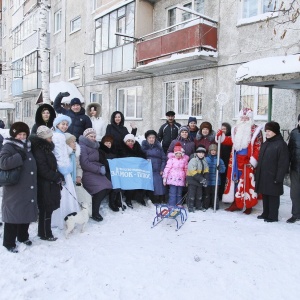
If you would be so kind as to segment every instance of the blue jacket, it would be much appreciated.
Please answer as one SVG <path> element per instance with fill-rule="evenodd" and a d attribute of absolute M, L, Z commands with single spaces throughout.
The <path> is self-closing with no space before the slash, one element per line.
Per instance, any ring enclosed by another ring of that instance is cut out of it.
<path fill-rule="evenodd" d="M 215 186 L 216 184 L 216 174 L 217 168 L 216 170 L 217 164 L 217 155 L 212 156 L 210 153 L 206 158 L 209 168 L 209 176 L 208 185 L 211 186 Z M 220 159 L 219 164 L 219 173 L 224 173 L 226 169 L 225 165 L 222 159 Z M 218 180 L 218 185 L 222 184 L 221 183 L 221 178 L 219 175 Z"/>

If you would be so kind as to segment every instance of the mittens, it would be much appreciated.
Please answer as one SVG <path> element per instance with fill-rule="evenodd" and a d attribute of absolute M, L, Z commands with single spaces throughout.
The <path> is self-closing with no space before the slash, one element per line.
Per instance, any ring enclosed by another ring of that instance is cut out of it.
<path fill-rule="evenodd" d="M 64 92 L 62 93 L 63 92 L 60 93 L 62 97 L 66 97 L 70 96 L 69 92 Z"/>

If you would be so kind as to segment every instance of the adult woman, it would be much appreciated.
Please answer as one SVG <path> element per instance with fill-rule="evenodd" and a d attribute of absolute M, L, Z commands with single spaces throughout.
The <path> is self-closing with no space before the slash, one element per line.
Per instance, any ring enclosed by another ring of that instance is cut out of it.
<path fill-rule="evenodd" d="M 45 103 L 45 104 L 40 105 L 37 109 L 35 116 L 35 123 L 32 128 L 31 133 L 32 134 L 36 134 L 37 130 L 38 127 L 42 125 L 49 127 L 47 128 L 52 128 L 54 119 L 55 119 L 56 115 L 54 108 L 50 105 Z"/>
<path fill-rule="evenodd" d="M 93 129 L 96 131 L 96 139 L 99 143 L 105 134 L 106 128 L 106 124 L 102 117 L 100 117 L 101 111 L 101 106 L 99 103 L 93 102 L 88 105 L 87 108 L 86 112 L 89 117 L 90 117 L 92 124 Z"/>
<path fill-rule="evenodd" d="M 146 159 L 146 154 L 143 152 L 139 143 L 135 141 L 135 138 L 133 134 L 127 134 L 124 138 L 120 150 L 119 157 L 123 158 L 126 157 L 138 157 Z M 143 200 L 144 194 L 144 190 L 138 189 L 134 190 L 127 190 L 125 191 L 126 203 L 128 207 L 133 208 L 132 201 L 134 199 L 139 200 L 140 204 L 145 205 L 144 198 Z"/>
<path fill-rule="evenodd" d="M 178 132 L 179 133 L 177 138 L 171 142 L 166 154 L 173 153 L 176 143 L 180 142 L 181 145 L 184 150 L 186 155 L 189 157 L 195 152 L 195 144 L 190 140 L 189 135 L 189 128 L 186 126 L 181 126 Z"/>
<path fill-rule="evenodd" d="M 37 184 L 38 204 L 39 212 L 38 231 L 38 235 L 42 240 L 51 241 L 58 239 L 54 237 L 51 228 L 51 219 L 53 211 L 60 207 L 61 191 L 61 183 L 65 180 L 62 174 L 58 172 L 56 159 L 52 151 L 54 150 L 54 145 L 52 141 L 53 131 L 46 126 L 42 125 L 37 128 L 37 135 L 31 135 L 30 140 L 32 144 L 32 151 L 37 163 Z"/>
<path fill-rule="evenodd" d="M 3 246 L 7 248 L 8 251 L 16 253 L 18 252 L 16 245 L 16 240 L 29 246 L 33 244 L 29 239 L 29 235 L 28 231 L 30 223 L 37 221 L 37 195 L 36 162 L 31 151 L 30 143 L 26 140 L 29 135 L 29 129 L 28 125 L 22 122 L 16 122 L 12 124 L 9 132 L 11 137 L 6 139 L 1 151 L 0 162 L 0 168 L 4 170 L 10 170 L 21 166 L 21 176 L 19 182 L 15 185 L 3 186 L 2 213 L 2 219 L 5 223 L 4 227 L 3 242 Z"/>
<path fill-rule="evenodd" d="M 160 143 L 157 138 L 157 133 L 153 130 L 148 130 L 145 134 L 146 140 L 142 140 L 142 149 L 146 154 L 146 158 L 151 160 L 152 164 L 153 178 L 154 191 L 148 193 L 152 202 L 155 203 L 160 203 L 164 202 L 165 194 L 166 193 L 165 188 L 163 184 L 162 174 L 166 164 L 166 156 Z"/>
<path fill-rule="evenodd" d="M 111 182 L 106 178 L 105 173 L 106 173 L 104 165 L 100 163 L 99 150 L 98 152 L 99 144 L 96 140 L 96 131 L 92 128 L 87 128 L 83 133 L 83 135 L 79 137 L 79 142 L 81 149 L 80 162 L 83 172 L 82 182 L 84 187 L 92 197 L 92 219 L 98 222 L 103 220 L 103 218 L 99 212 L 101 202 L 110 191 L 112 188 Z"/>
<path fill-rule="evenodd" d="M 189 117 L 188 121 L 188 125 L 187 125 L 189 129 L 189 137 L 191 141 L 195 141 L 194 140 L 199 129 L 197 126 L 197 121 L 196 117 Z"/>
<path fill-rule="evenodd" d="M 116 111 L 112 113 L 110 122 L 112 124 L 108 124 L 106 130 L 106 135 L 110 135 L 113 136 L 115 145 L 117 150 L 121 145 L 122 145 L 124 137 L 128 134 L 129 134 L 128 129 L 124 126 L 125 118 L 124 120 L 124 116 L 120 111 Z M 130 123 L 131 128 L 132 126 L 131 134 L 136 135 L 137 129 L 134 124 L 135 123 Z"/>
<path fill-rule="evenodd" d="M 53 142 L 55 146 L 53 152 L 56 158 L 59 172 L 63 175 L 65 179 L 65 183 L 62 188 L 61 193 L 61 199 L 60 208 L 54 211 L 52 215 L 52 227 L 56 226 L 60 229 L 64 229 L 64 218 L 69 214 L 73 212 L 78 212 L 80 209 L 71 175 L 73 168 L 69 156 L 67 148 L 65 133 L 72 122 L 70 117 L 65 115 L 59 114 L 55 119 L 53 123 L 55 130 L 53 134 Z"/>
<path fill-rule="evenodd" d="M 195 147 L 198 148 L 200 144 L 201 145 L 205 146 L 207 152 L 209 147 L 209 146 L 216 143 L 215 140 L 215 133 L 212 129 L 212 126 L 210 122 L 202 122 L 201 124 L 198 132 L 195 139 L 194 138 Z"/>

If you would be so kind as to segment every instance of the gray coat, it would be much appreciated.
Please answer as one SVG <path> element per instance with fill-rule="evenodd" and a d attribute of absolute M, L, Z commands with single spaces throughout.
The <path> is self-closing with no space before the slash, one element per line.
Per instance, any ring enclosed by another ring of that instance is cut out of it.
<path fill-rule="evenodd" d="M 22 166 L 20 181 L 15 185 L 3 187 L 2 212 L 2 221 L 13 224 L 26 224 L 37 221 L 37 173 L 36 162 L 30 149 L 30 143 L 25 144 L 19 140 L 8 138 L 10 139 L 5 139 L 3 147 L 0 154 L 0 169 L 7 170 Z M 23 160 L 20 153 L 23 153 L 25 160 Z M 25 159 L 24 151 L 27 154 Z"/>
<path fill-rule="evenodd" d="M 80 164 L 82 168 L 83 172 L 82 181 L 84 187 L 91 196 L 105 189 L 112 189 L 112 185 L 105 175 L 101 175 L 100 171 L 100 167 L 103 166 L 100 162 L 99 152 L 98 150 L 99 146 L 99 142 L 94 142 L 83 136 L 79 136 L 79 142 L 81 150 L 80 159 Z"/>

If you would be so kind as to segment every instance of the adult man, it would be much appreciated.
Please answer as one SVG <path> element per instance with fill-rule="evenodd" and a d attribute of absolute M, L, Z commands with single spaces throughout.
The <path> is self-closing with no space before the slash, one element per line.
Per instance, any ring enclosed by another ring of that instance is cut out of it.
<path fill-rule="evenodd" d="M 175 112 L 173 111 L 168 111 L 166 114 L 167 119 L 166 123 L 161 126 L 158 133 L 158 140 L 162 143 L 162 147 L 165 153 L 167 153 L 167 151 L 172 141 L 176 138 L 177 138 L 179 129 L 181 125 L 175 121 Z"/>
<path fill-rule="evenodd" d="M 289 154 L 287 145 L 280 132 L 280 125 L 276 122 L 272 121 L 265 124 L 266 140 L 262 145 L 258 159 L 258 163 L 255 175 L 256 184 L 255 189 L 256 192 L 262 194 L 263 202 L 263 213 L 256 218 L 260 219 L 264 219 L 265 222 L 277 222 L 280 203 L 280 197 L 283 193 L 283 183 L 284 177 L 288 170 L 289 166 Z"/>
<path fill-rule="evenodd" d="M 290 195 L 292 202 L 292 217 L 287 220 L 288 223 L 294 223 L 300 220 L 300 113 L 298 119 L 298 123 L 297 127 L 293 129 L 290 135 L 288 146 L 290 157 L 290 181 L 291 179 Z"/>
<path fill-rule="evenodd" d="M 217 140 L 219 136 L 223 145 L 233 145 L 227 172 L 227 177 L 224 194 L 223 195 L 222 201 L 226 203 L 232 203 L 230 207 L 225 210 L 232 212 L 246 207 L 245 214 L 250 214 L 253 206 L 257 205 L 257 195 L 255 192 L 254 169 L 256 168 L 260 149 L 263 139 L 261 130 L 261 126 L 253 125 L 253 111 L 249 108 L 245 108 L 240 111 L 239 116 L 240 118 L 237 122 L 235 127 L 233 127 L 231 136 L 227 136 L 220 130 L 218 131 L 216 139 Z"/>
<path fill-rule="evenodd" d="M 88 128 L 92 128 L 92 123 L 90 119 L 86 114 L 85 116 L 85 110 L 81 105 L 81 101 L 77 98 L 73 98 L 70 103 L 70 109 L 66 109 L 61 106 L 61 102 L 63 97 L 66 97 L 70 95 L 68 92 L 62 93 L 60 92 L 55 99 L 54 104 L 54 108 L 57 113 L 63 114 L 68 116 L 72 119 L 72 123 L 69 127 L 67 131 L 75 136 L 77 141 L 78 141 L 79 136 L 83 134 L 84 130 Z"/>

